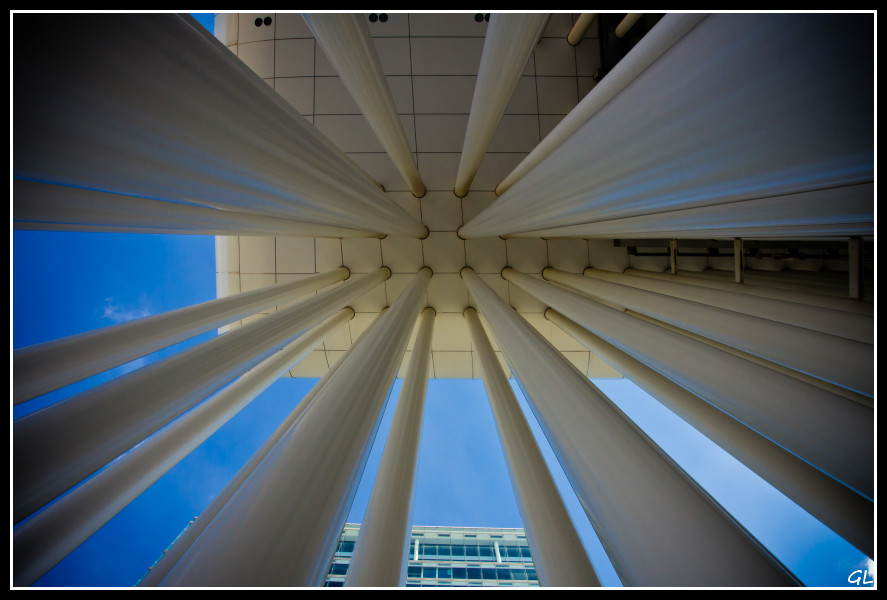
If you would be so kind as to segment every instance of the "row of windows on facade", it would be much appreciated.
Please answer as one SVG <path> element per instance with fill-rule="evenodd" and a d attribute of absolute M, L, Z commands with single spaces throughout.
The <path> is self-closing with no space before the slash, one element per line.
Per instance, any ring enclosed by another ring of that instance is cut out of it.
<path fill-rule="evenodd" d="M 420 544 L 416 553 L 416 542 L 414 541 L 410 549 L 410 560 L 426 559 L 447 560 L 461 560 L 487 562 L 511 562 L 532 559 L 529 547 L 498 544 L 498 554 L 496 544 L 484 545 L 456 544 Z M 356 541 L 340 541 L 336 551 L 336 556 L 347 557 L 352 556 Z"/>
<path fill-rule="evenodd" d="M 538 585 L 538 579 L 535 568 L 519 566 L 499 567 L 450 567 L 414 565 L 408 565 L 406 585 L 415 584 L 424 584 L 437 585 L 450 583 L 467 585 L 473 581 L 477 583 L 492 582 L 499 584 L 518 582 L 526 582 L 530 585 Z M 336 587 L 342 584 L 350 564 L 346 563 L 334 563 L 331 567 L 328 579 L 326 583 L 327 587 Z"/>

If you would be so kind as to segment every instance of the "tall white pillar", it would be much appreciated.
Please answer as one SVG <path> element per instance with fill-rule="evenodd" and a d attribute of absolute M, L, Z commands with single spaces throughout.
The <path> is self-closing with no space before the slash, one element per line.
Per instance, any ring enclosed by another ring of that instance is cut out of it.
<path fill-rule="evenodd" d="M 268 454 L 162 582 L 165 586 L 317 586 L 322 585 L 366 462 L 393 381 L 401 362 L 432 272 L 425 266 L 352 354 L 348 356 L 298 420 Z"/>
<path fill-rule="evenodd" d="M 304 19 L 314 34 L 316 39 L 380 141 L 415 197 L 425 196 L 425 187 L 417 168 L 414 156 L 410 150 L 406 135 L 365 18 L 365 14 L 303 14 Z"/>
<path fill-rule="evenodd" d="M 585 276 L 692 301 L 770 320 L 846 338 L 869 344 L 874 344 L 874 322 L 871 316 L 829 308 L 810 305 L 786 299 L 753 295 L 739 291 L 733 285 L 720 289 L 688 284 L 681 277 L 643 277 L 636 272 L 616 273 L 588 267 L 584 272 Z"/>
<path fill-rule="evenodd" d="M 874 550 L 874 508 L 871 502 L 702 399 L 568 319 L 552 308 L 545 312 L 546 318 L 604 360 L 688 423 L 824 524 L 871 557 Z"/>
<path fill-rule="evenodd" d="M 795 578 L 737 524 L 679 468 L 598 389 L 510 307 L 469 268 L 464 268 L 461 275 L 525 391 L 541 426 L 590 519 L 621 581 L 628 586 L 776 586 L 797 585 Z"/>
<path fill-rule="evenodd" d="M 704 18 L 491 205 L 459 230 L 463 238 L 534 232 L 547 236 L 589 236 L 599 222 L 625 218 L 668 219 L 674 211 L 710 207 L 765 198 L 777 208 L 772 215 L 780 226 L 817 227 L 822 196 L 805 197 L 808 210 L 800 213 L 783 210 L 779 197 L 871 184 L 874 178 L 873 112 L 859 107 L 860 99 L 873 97 L 873 55 L 858 52 L 860 39 L 871 39 L 872 16 L 859 14 L 843 20 L 838 33 L 833 19 L 826 15 L 762 15 L 712 14 Z M 728 222 L 712 223 L 735 231 L 729 237 L 756 237 L 739 232 L 747 221 L 758 222 L 760 214 L 736 209 Z M 874 195 L 868 194 L 862 227 L 873 233 Z M 860 219 L 855 202 L 838 215 L 848 219 L 824 222 L 852 224 Z M 828 81 L 816 75 L 826 69 L 841 72 L 837 79 Z M 606 231 L 597 232 L 603 237 L 621 237 Z M 658 232 L 655 237 L 686 237 Z"/>
<path fill-rule="evenodd" d="M 699 287 L 726 290 L 751 296 L 776 299 L 810 306 L 814 306 L 863 315 L 872 316 L 874 312 L 874 305 L 870 302 L 863 302 L 856 300 L 811 294 L 800 291 L 789 290 L 745 283 L 741 284 L 716 278 L 694 277 L 686 271 L 680 271 L 675 275 L 629 268 L 623 272 L 627 275 L 656 279 L 667 280 Z"/>
<path fill-rule="evenodd" d="M 202 303 L 180 309 L 18 349 L 13 352 L 13 402 L 17 404 L 115 367 L 256 312 L 346 279 L 351 274 L 347 268 L 342 267 L 290 283 L 275 285 Z"/>
<path fill-rule="evenodd" d="M 579 292 L 646 315 L 792 369 L 862 394 L 874 396 L 874 349 L 872 345 L 861 342 L 693 301 L 559 270 L 547 267 L 543 272 L 545 279 L 564 285 Z"/>
<path fill-rule="evenodd" d="M 648 366 L 666 376 L 866 497 L 872 498 L 874 485 L 874 423 L 872 410 L 858 403 L 802 382 L 776 371 L 737 357 L 682 335 L 602 305 L 586 297 L 510 269 L 504 269 L 503 276 L 523 290 Z"/>
<path fill-rule="evenodd" d="M 213 397 L 200 404 L 85 482 L 29 519 L 13 531 L 14 585 L 29 586 L 94 533 L 235 415 L 336 330 L 347 323 L 354 315 L 354 310 L 346 308 L 327 321 L 313 328 L 264 361 Z"/>
<path fill-rule="evenodd" d="M 17 230 L 36 230 L 209 235 L 272 235 L 302 237 L 383 237 L 380 233 L 302 222 L 296 220 L 156 200 L 17 179 L 13 179 L 13 227 Z"/>
<path fill-rule="evenodd" d="M 600 582 L 590 562 L 530 428 L 481 324 L 475 308 L 469 307 L 463 312 L 470 330 L 473 347 L 480 363 L 485 388 L 492 409 L 521 518 L 541 585 L 551 587 L 582 587 L 599 586 Z"/>
<path fill-rule="evenodd" d="M 468 191 L 527 63 L 551 16 L 547 14 L 507 14 L 493 13 L 488 25 L 455 185 L 454 194 L 463 198 Z"/>
<path fill-rule="evenodd" d="M 376 187 L 345 156 L 269 86 L 191 17 L 173 14 L 42 15 L 31 17 L 42 34 L 18 41 L 14 61 L 14 95 L 17 131 L 28 132 L 13 139 L 13 177 L 154 199 L 202 205 L 334 227 L 422 238 L 428 230 Z M 72 30 L 83 42 L 72 48 L 69 42 Z M 27 27 L 28 15 L 16 22 Z"/>
<path fill-rule="evenodd" d="M 595 114 L 604 107 L 673 45 L 703 19 L 706 15 L 676 14 L 666 14 L 635 46 L 570 112 L 496 188 L 496 193 L 500 196 L 562 144 Z M 582 15 L 574 27 L 575 30 L 586 15 Z M 567 39 L 572 44 L 579 43 Z"/>
<path fill-rule="evenodd" d="M 567 37 L 568 44 L 575 46 L 580 43 L 586 31 L 597 16 L 597 13 L 582 13 L 578 18 L 572 28 Z"/>
<path fill-rule="evenodd" d="M 16 420 L 13 424 L 14 455 L 13 467 L 14 521 L 19 521 L 100 468 L 284 345 L 305 329 L 330 316 L 389 277 L 391 272 L 384 267 L 375 272 L 338 286 L 190 349 L 123 375 L 106 383 Z"/>
<path fill-rule="evenodd" d="M 286 434 L 299 419 L 318 393 L 334 375 L 346 357 L 354 353 L 359 345 L 381 316 L 381 312 L 370 325 L 352 344 L 344 354 L 337 360 L 320 380 L 306 395 L 247 462 L 216 496 L 193 524 L 177 539 L 175 543 L 153 567 L 149 568 L 149 572 L 139 583 L 139 587 L 153 587 L 158 585 L 198 538 L 230 499 L 282 437 Z"/>
<path fill-rule="evenodd" d="M 431 356 L 431 343 L 436 312 L 428 306 L 421 313 L 417 335 L 369 502 L 345 582 L 346 587 L 396 587 L 405 585 L 411 530 L 411 522 L 421 429 Z"/>

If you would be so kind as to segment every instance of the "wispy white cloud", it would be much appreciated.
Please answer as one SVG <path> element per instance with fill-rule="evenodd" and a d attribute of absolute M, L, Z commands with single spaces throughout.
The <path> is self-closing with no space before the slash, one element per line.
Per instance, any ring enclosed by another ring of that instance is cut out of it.
<path fill-rule="evenodd" d="M 115 302 L 113 297 L 104 298 L 104 305 L 102 311 L 102 318 L 110 320 L 116 323 L 124 322 L 148 316 L 152 313 L 145 305 L 135 305 L 119 304 Z"/>

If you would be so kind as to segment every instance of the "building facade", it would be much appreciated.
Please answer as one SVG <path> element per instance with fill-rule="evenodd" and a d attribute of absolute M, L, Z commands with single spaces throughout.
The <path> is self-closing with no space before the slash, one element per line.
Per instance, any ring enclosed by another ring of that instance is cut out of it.
<path fill-rule="evenodd" d="M 452 527 L 412 526 L 405 586 L 410 587 L 532 587 L 539 583 L 525 533 L 519 529 Z M 345 524 L 324 586 L 337 587 L 344 585 L 360 528 L 358 524 Z"/>

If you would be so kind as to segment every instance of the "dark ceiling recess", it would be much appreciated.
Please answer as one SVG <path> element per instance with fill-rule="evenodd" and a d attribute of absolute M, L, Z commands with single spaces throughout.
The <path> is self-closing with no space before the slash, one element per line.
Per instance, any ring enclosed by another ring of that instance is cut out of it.
<path fill-rule="evenodd" d="M 601 74 L 597 79 L 606 75 L 653 27 L 665 15 L 657 13 L 645 13 L 622 38 L 617 37 L 615 33 L 616 28 L 625 17 L 625 13 L 606 13 L 598 15 L 596 20 L 601 54 Z"/>

